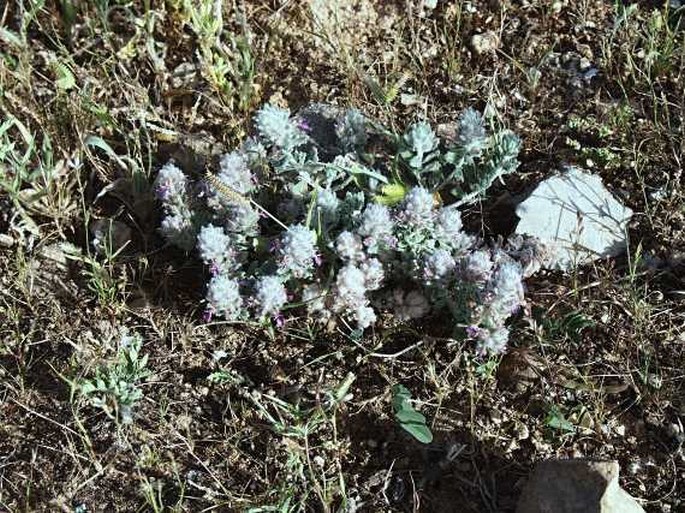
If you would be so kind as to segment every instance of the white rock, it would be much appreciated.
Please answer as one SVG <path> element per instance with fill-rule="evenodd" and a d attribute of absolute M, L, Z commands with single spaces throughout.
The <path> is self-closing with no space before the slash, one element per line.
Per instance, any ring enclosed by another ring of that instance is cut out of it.
<path fill-rule="evenodd" d="M 632 215 L 632 210 L 621 204 L 604 186 L 600 177 L 586 172 L 578 168 L 567 168 L 565 171 L 540 183 L 530 196 L 518 205 L 516 213 L 520 220 L 516 230 L 516 234 L 525 234 L 537 237 L 548 246 L 555 258 L 554 267 L 566 270 L 599 258 L 616 256 L 626 249 L 627 225 Z"/>

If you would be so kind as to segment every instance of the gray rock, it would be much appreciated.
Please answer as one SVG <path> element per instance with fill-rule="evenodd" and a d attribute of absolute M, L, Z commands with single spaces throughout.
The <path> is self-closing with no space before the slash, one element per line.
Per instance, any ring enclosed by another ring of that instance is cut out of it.
<path fill-rule="evenodd" d="M 516 513 L 645 513 L 643 508 L 626 492 L 618 485 L 619 464 L 615 461 L 561 460 L 545 461 L 538 464 L 525 487 L 517 507 Z"/>
<path fill-rule="evenodd" d="M 632 210 L 620 203 L 604 186 L 601 178 L 577 168 L 568 168 L 563 172 L 540 183 L 528 198 L 520 203 L 516 209 L 516 214 L 520 220 L 516 229 L 516 234 L 524 234 L 536 237 L 548 246 L 555 260 L 553 267 L 567 270 L 600 258 L 618 255 L 626 249 L 627 225 L 632 215 Z"/>

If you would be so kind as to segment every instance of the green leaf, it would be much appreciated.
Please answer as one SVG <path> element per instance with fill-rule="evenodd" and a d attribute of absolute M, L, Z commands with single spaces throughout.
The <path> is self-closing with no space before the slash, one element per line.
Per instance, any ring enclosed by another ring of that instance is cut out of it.
<path fill-rule="evenodd" d="M 393 399 L 393 407 L 395 411 L 403 409 L 405 403 L 408 402 L 411 397 L 409 390 L 403 385 L 399 384 L 392 387 Z"/>
<path fill-rule="evenodd" d="M 57 77 L 55 84 L 58 88 L 62 90 L 67 91 L 75 87 L 76 83 L 75 78 L 73 74 L 67 66 L 61 63 L 55 63 L 55 73 Z"/>
<path fill-rule="evenodd" d="M 556 405 L 552 405 L 549 410 L 548 414 L 545 420 L 545 424 L 549 427 L 560 431 L 569 432 L 575 432 L 575 426 L 565 418 L 564 414 L 561 411 Z"/>
<path fill-rule="evenodd" d="M 395 418 L 402 424 L 426 424 L 426 419 L 424 415 L 412 409 L 405 408 L 396 413 Z"/>
<path fill-rule="evenodd" d="M 396 182 L 386 185 L 381 188 L 381 193 L 376 195 L 374 199 L 378 203 L 388 206 L 393 206 L 399 204 L 404 198 L 407 192 L 407 187 L 403 184 Z"/>
<path fill-rule="evenodd" d="M 428 444 L 433 441 L 433 437 L 432 433 L 429 428 L 425 425 L 402 425 L 402 427 L 421 443 Z"/>
<path fill-rule="evenodd" d="M 109 144 L 105 140 L 98 136 L 94 135 L 89 135 L 85 141 L 85 145 L 100 149 L 104 152 L 111 158 L 117 162 L 123 169 L 128 169 L 128 167 L 124 161 L 117 155 Z"/>
<path fill-rule="evenodd" d="M 426 419 L 424 415 L 416 411 L 411 404 L 411 395 L 408 389 L 402 385 L 396 385 L 392 387 L 393 396 L 392 402 L 396 420 L 399 422 L 400 426 L 417 440 L 422 443 L 431 443 L 434 437 L 426 424 Z"/>
<path fill-rule="evenodd" d="M 21 37 L 15 33 L 3 27 L 0 27 L 0 41 L 3 41 L 9 44 L 21 48 L 25 47 Z"/>

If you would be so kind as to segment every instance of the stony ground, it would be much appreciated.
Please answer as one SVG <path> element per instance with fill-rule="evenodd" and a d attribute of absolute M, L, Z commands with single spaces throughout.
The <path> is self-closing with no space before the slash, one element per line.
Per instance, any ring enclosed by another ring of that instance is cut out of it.
<path fill-rule="evenodd" d="M 526 476 L 537 460 L 554 457 L 616 458 L 622 465 L 621 484 L 651 512 L 685 511 L 685 356 L 685 190 L 682 179 L 685 138 L 685 10 L 672 1 L 438 1 L 436 9 L 423 8 L 420 0 L 169 1 L 163 2 L 17 0 L 0 7 L 0 483 L 0 511 L 339 511 L 512 512 Z M 467 214 L 476 230 L 499 235 L 512 227 L 497 208 L 567 163 L 599 173 L 613 193 L 635 211 L 627 255 L 566 273 L 541 273 L 528 283 L 529 308 L 513 322 L 513 348 L 501 358 L 479 359 L 468 344 L 444 337 L 450 331 L 435 318 L 413 325 L 386 325 L 358 341 L 341 329 L 329 333 L 303 318 L 277 332 L 201 321 L 203 270 L 196 260 L 164 246 L 156 231 L 159 215 L 148 185 L 168 156 L 200 169 L 212 156 L 232 147 L 251 130 L 252 113 L 266 100 L 295 109 L 314 101 L 353 106 L 397 129 L 420 117 L 448 123 L 461 108 L 493 109 L 524 140 L 520 171 Z M 121 327 L 142 335 L 150 373 L 139 387 L 143 394 L 128 425 L 115 421 L 82 397 L 79 386 L 114 357 Z M 408 387 L 436 437 L 429 446 L 413 440 L 393 420 L 390 387 L 399 382 Z M 112 218 L 130 229 L 129 244 L 118 254 L 94 256 L 90 243 L 93 225 Z"/>

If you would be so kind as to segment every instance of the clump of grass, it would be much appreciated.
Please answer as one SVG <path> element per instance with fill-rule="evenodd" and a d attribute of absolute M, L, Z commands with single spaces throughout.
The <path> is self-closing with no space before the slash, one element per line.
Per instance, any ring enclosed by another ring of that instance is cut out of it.
<path fill-rule="evenodd" d="M 237 108 L 244 113 L 248 111 L 259 98 L 259 87 L 256 81 L 256 62 L 251 34 L 243 13 L 236 8 L 234 15 L 241 29 L 240 33 L 224 31 L 225 13 L 223 3 L 212 0 L 195 1 L 191 0 L 178 0 L 176 8 L 183 21 L 196 34 L 198 45 L 197 57 L 200 63 L 203 76 L 224 102 L 229 109 Z"/>
<path fill-rule="evenodd" d="M 248 510 L 252 513 L 272 511 L 298 511 L 306 508 L 312 496 L 324 512 L 345 510 L 350 500 L 337 456 L 345 450 L 345 441 L 338 438 L 337 415 L 339 409 L 351 398 L 349 390 L 356 377 L 351 373 L 336 388 L 326 391 L 321 401 L 313 407 L 290 403 L 271 395 L 252 392 L 245 395 L 255 407 L 258 414 L 282 439 L 281 447 L 287 462 L 283 471 L 274 477 L 268 505 L 254 507 Z"/>

